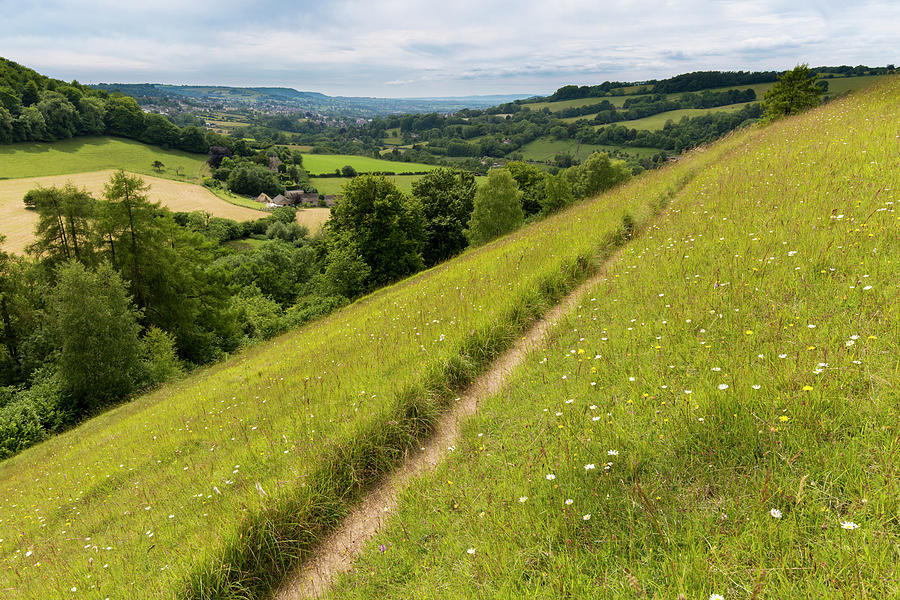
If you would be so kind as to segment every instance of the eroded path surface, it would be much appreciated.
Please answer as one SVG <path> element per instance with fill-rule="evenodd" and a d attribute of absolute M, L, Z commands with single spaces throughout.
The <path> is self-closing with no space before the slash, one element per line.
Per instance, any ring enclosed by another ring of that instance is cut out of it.
<path fill-rule="evenodd" d="M 530 328 L 514 345 L 494 362 L 489 369 L 471 384 L 448 412 L 439 420 L 434 433 L 420 450 L 406 459 L 400 468 L 371 490 L 335 531 L 322 542 L 294 576 L 286 582 L 274 596 L 274 600 L 296 600 L 321 597 L 338 574 L 348 571 L 365 544 L 377 533 L 388 515 L 396 509 L 397 493 L 414 477 L 433 468 L 446 456 L 449 447 L 457 442 L 462 422 L 477 411 L 480 400 L 498 393 L 511 372 L 520 365 L 531 350 L 539 347 L 555 324 L 575 307 L 584 293 L 604 277 L 606 269 L 602 267 L 599 271 L 579 286 Z M 617 259 L 619 252 L 605 261 L 604 265 Z"/>

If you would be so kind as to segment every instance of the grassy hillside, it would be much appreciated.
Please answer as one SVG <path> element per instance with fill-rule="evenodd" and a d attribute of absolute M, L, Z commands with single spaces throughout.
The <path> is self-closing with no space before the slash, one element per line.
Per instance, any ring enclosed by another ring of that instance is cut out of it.
<path fill-rule="evenodd" d="M 0 233 L 8 237 L 0 247 L 4 250 L 16 253 L 23 253 L 26 246 L 32 242 L 38 215 L 35 211 L 26 209 L 22 201 L 25 194 L 30 190 L 40 186 L 65 186 L 68 182 L 85 189 L 96 198 L 102 197 L 103 191 L 114 171 L 108 170 L 95 172 L 6 180 L 0 180 Z M 203 211 L 215 216 L 241 221 L 258 219 L 267 216 L 265 212 L 229 203 L 217 197 L 205 187 L 144 175 L 143 180 L 151 186 L 149 193 L 151 199 L 174 211 Z M 318 218 L 309 225 L 318 223 Z"/>
<path fill-rule="evenodd" d="M 176 150 L 165 150 L 130 140 L 110 137 L 81 137 L 50 143 L 25 143 L 0 146 L 0 179 L 9 179 L 78 173 L 120 168 L 134 173 L 187 181 L 197 181 L 206 167 L 206 156 L 188 153 Z M 166 165 L 162 172 L 158 172 L 150 166 L 157 159 Z M 183 170 L 180 177 L 175 171 L 179 167 Z"/>
<path fill-rule="evenodd" d="M 436 168 L 432 165 L 418 164 L 384 160 L 361 156 L 351 155 L 332 155 L 304 154 L 303 159 L 303 167 L 311 174 L 331 174 L 345 166 L 350 165 L 359 172 L 384 172 L 405 173 L 429 171 Z"/>
<path fill-rule="evenodd" d="M 900 596 L 898 561 L 900 449 L 897 442 L 900 323 L 898 268 L 900 233 L 896 164 L 900 82 L 897 78 L 868 92 L 744 135 L 741 150 L 701 171 L 674 199 L 661 223 L 629 245 L 596 287 L 500 394 L 482 403 L 447 462 L 403 492 L 398 512 L 331 596 L 335 598 L 470 598 L 474 589 L 480 597 L 651 598 L 892 598 Z"/>
<path fill-rule="evenodd" d="M 0 589 L 15 590 L 18 598 L 67 597 L 73 587 L 89 598 L 246 597 L 270 588 L 348 509 L 352 500 L 412 448 L 456 392 L 517 336 L 527 324 L 585 276 L 623 240 L 623 216 L 627 210 L 639 230 L 694 173 L 739 143 L 736 138 L 675 166 L 649 174 L 612 193 L 548 219 L 382 291 L 320 321 L 120 407 L 0 464 Z"/>

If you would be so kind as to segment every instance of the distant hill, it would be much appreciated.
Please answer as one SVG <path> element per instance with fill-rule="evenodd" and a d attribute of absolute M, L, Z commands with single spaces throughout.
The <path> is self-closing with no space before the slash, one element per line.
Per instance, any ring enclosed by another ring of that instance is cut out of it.
<path fill-rule="evenodd" d="M 488 95 L 406 98 L 388 98 L 329 96 L 318 92 L 299 91 L 293 88 L 273 87 L 187 86 L 149 83 L 138 84 L 100 83 L 91 87 L 111 92 L 118 92 L 138 99 L 142 104 L 157 100 L 168 101 L 180 99 L 209 104 L 219 104 L 225 108 L 243 108 L 255 106 L 270 108 L 281 107 L 343 117 L 369 117 L 394 114 L 439 112 L 448 113 L 464 109 L 481 109 L 534 96 L 528 94 Z"/>

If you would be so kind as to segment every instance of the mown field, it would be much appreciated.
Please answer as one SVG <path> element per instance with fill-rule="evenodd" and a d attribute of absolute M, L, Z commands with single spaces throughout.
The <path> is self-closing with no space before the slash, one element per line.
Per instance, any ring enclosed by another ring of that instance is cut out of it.
<path fill-rule="evenodd" d="M 436 166 L 416 163 L 410 163 L 377 159 L 368 157 L 353 155 L 337 155 L 303 154 L 303 167 L 311 174 L 331 174 L 347 165 L 351 166 L 358 172 L 386 172 L 403 173 L 422 172 L 432 170 Z"/>
<path fill-rule="evenodd" d="M 37 222 L 37 213 L 25 208 L 22 199 L 28 191 L 37 187 L 63 186 L 69 183 L 86 190 L 96 198 L 102 198 L 104 187 L 115 171 L 107 170 L 94 172 L 16 179 L 0 181 L 0 233 L 8 238 L 0 247 L 7 252 L 23 253 L 26 246 L 33 241 L 34 228 Z M 203 211 L 215 216 L 241 221 L 262 218 L 269 213 L 228 203 L 217 197 L 204 187 L 150 176 L 142 175 L 142 179 L 152 187 L 148 193 L 151 199 L 174 211 Z"/>
<path fill-rule="evenodd" d="M 649 173 L 614 192 L 537 223 L 362 300 L 337 313 L 123 405 L 0 464 L 0 587 L 20 598 L 70 597 L 103 598 L 245 598 L 269 590 L 349 508 L 364 488 L 397 463 L 462 387 L 537 317 L 588 274 L 623 241 L 623 216 L 627 211 L 638 232 L 693 174 L 742 142 L 732 138 L 673 166 Z"/>
<path fill-rule="evenodd" d="M 898 268 L 900 229 L 897 165 L 900 82 L 896 77 L 872 90 L 739 137 L 749 143 L 699 173 L 673 200 L 659 224 L 629 244 L 604 277 L 499 394 L 482 402 L 447 461 L 403 491 L 397 512 L 332 594 L 334 598 L 463 598 L 478 597 L 567 598 L 894 598 L 900 596 L 898 564 L 900 452 L 897 435 L 900 327 Z"/>
<path fill-rule="evenodd" d="M 79 137 L 74 139 L 47 143 L 25 143 L 0 146 L 0 180 L 87 172 L 120 168 L 133 173 L 183 181 L 198 181 L 206 168 L 206 155 L 193 154 L 175 150 L 165 150 L 131 140 L 109 137 Z M 158 173 L 151 165 L 157 159 L 166 166 Z M 181 177 L 175 172 L 179 166 L 182 170 Z"/>

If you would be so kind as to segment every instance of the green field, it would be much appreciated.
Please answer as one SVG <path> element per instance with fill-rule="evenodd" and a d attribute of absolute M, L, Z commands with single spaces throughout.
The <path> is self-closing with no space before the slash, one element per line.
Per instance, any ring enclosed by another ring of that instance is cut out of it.
<path fill-rule="evenodd" d="M 184 181 L 197 181 L 206 170 L 206 155 L 193 154 L 175 150 L 164 150 L 132 140 L 109 137 L 79 137 L 73 139 L 48 143 L 24 143 L 0 146 L 0 179 L 9 179 L 88 172 L 120 168 L 131 172 Z M 163 162 L 165 167 L 160 174 L 150 165 L 157 160 Z M 182 176 L 175 174 L 178 167 L 182 168 Z"/>
<path fill-rule="evenodd" d="M 569 152 L 576 160 L 583 160 L 596 151 L 609 153 L 614 150 L 620 150 L 639 158 L 650 157 L 660 151 L 654 148 L 624 148 L 608 145 L 581 144 L 572 140 L 557 140 L 545 137 L 530 142 L 517 151 L 522 153 L 525 160 L 539 162 L 551 162 L 557 154 Z"/>
<path fill-rule="evenodd" d="M 403 145 L 403 139 L 401 136 L 401 132 L 399 127 L 386 130 L 386 135 L 384 139 L 383 138 L 383 143 L 387 145 Z"/>
<path fill-rule="evenodd" d="M 347 165 L 351 166 L 358 172 L 383 172 L 406 173 L 433 170 L 435 166 L 422 164 L 383 160 L 369 157 L 353 155 L 335 155 L 303 154 L 303 166 L 310 174 L 330 174 Z"/>
<path fill-rule="evenodd" d="M 681 118 L 686 117 L 691 118 L 717 112 L 732 112 L 740 110 L 750 103 L 738 103 L 707 109 L 681 109 L 660 113 L 639 119 L 618 122 L 614 125 L 620 125 L 631 129 L 648 130 L 652 131 L 662 129 L 667 121 L 671 120 L 677 123 Z M 595 126 L 598 128 L 603 126 Z"/>
<path fill-rule="evenodd" d="M 349 178 L 337 177 L 317 177 L 310 180 L 311 184 L 314 185 L 321 194 L 341 194 L 343 185 L 349 181 Z M 399 176 L 388 176 L 397 186 L 403 192 L 409 194 L 412 190 L 412 183 L 423 177 L 420 175 L 397 175 Z"/>
<path fill-rule="evenodd" d="M 89 598 L 248 597 L 275 585 L 320 534 L 346 513 L 355 497 L 400 459 L 464 385 L 535 318 L 596 267 L 598 258 L 610 254 L 620 241 L 623 213 L 628 210 L 639 230 L 666 199 L 697 168 L 728 150 L 723 147 L 645 176 L 611 194 L 577 206 L 364 299 L 335 314 L 121 406 L 0 464 L 0 589 L 15 589 L 18 598 L 68 597 L 73 586 Z"/>
<path fill-rule="evenodd" d="M 741 147 L 700 172 L 674 199 L 659 225 L 629 244 L 596 285 L 497 395 L 483 400 L 445 461 L 401 491 L 399 508 L 328 597 L 345 599 L 396 598 L 494 598 L 900 598 L 898 562 L 900 453 L 897 434 L 900 328 L 898 265 L 900 234 L 896 164 L 900 79 L 769 127 L 735 134 Z"/>

